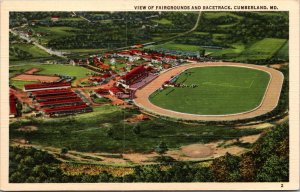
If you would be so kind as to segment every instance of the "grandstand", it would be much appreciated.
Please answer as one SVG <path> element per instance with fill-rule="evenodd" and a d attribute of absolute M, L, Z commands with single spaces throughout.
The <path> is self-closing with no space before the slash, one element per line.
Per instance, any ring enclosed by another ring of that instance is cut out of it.
<path fill-rule="evenodd" d="M 123 76 L 121 78 L 117 83 L 117 86 L 121 85 L 126 88 L 127 88 L 131 87 L 129 86 L 140 81 L 148 76 L 149 74 L 148 70 L 142 65 L 137 67 L 136 67 L 129 72 Z"/>

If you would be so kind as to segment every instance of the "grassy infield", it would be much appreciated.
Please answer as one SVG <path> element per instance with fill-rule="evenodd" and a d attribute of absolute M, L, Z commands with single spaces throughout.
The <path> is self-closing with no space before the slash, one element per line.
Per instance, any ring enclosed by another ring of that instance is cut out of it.
<path fill-rule="evenodd" d="M 161 91 L 157 91 L 150 96 L 150 101 L 155 104 L 164 108 L 181 112 L 206 115 L 219 115 L 237 113 L 247 111 L 252 109 L 259 105 L 262 99 L 269 80 L 269 76 L 267 73 L 260 71 L 246 68 L 236 67 L 202 67 L 190 69 L 180 75 L 176 82 L 179 83 L 183 83 L 189 86 L 193 84 L 199 85 L 194 88 L 189 87 L 179 88 L 172 88 L 170 87 Z"/>

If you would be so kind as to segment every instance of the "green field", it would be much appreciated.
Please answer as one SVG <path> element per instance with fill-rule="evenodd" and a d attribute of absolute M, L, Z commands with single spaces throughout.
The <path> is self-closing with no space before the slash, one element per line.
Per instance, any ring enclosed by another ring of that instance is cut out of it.
<path fill-rule="evenodd" d="M 157 20 L 153 20 L 154 22 L 165 25 L 171 25 L 172 23 L 173 22 L 167 19 L 163 18 L 164 19 Z"/>
<path fill-rule="evenodd" d="M 153 48 L 151 49 L 159 48 L 163 48 L 171 50 L 189 51 L 198 51 L 202 49 L 200 46 L 184 44 L 179 44 L 171 42 L 166 43 L 152 46 L 150 46 L 146 47 L 149 48 Z"/>
<path fill-rule="evenodd" d="M 29 53 L 32 55 L 32 58 L 42 58 L 49 57 L 52 56 L 43 50 L 39 48 L 34 45 L 30 44 L 26 44 L 22 43 L 24 44 L 18 43 L 20 44 L 12 44 L 11 47 L 13 48 L 17 48 Z M 11 57 L 10 58 L 11 60 Z"/>
<path fill-rule="evenodd" d="M 60 148 L 67 147 L 71 150 L 95 152 L 111 152 L 115 153 L 130 152 L 148 152 L 153 151 L 158 144 L 163 141 L 167 144 L 170 149 L 175 148 L 194 143 L 206 143 L 219 140 L 225 140 L 234 139 L 242 136 L 258 134 L 262 130 L 252 129 L 238 129 L 234 128 L 226 129 L 224 127 L 195 125 L 191 125 L 168 121 L 161 119 L 154 118 L 148 121 L 144 121 L 137 123 L 128 123 L 123 120 L 139 113 L 135 111 L 126 110 L 116 106 L 105 105 L 103 106 L 94 108 L 94 112 L 69 117 L 50 119 L 35 118 L 20 120 L 14 122 L 10 124 L 10 139 L 19 138 L 25 138 L 33 144 L 45 146 L 51 146 Z M 28 125 L 35 125 L 39 129 L 35 132 L 27 133 L 17 131 L 18 128 Z M 140 126 L 140 134 L 134 134 L 133 129 L 136 125 Z M 112 135 L 108 136 L 107 133 L 108 129 L 112 129 Z"/>
<path fill-rule="evenodd" d="M 154 92 L 149 98 L 152 103 L 163 108 L 186 113 L 205 115 L 218 115 L 231 114 L 243 112 L 250 110 L 256 107 L 260 104 L 263 97 L 270 78 L 268 74 L 262 71 L 247 68 L 222 66 L 218 66 L 214 67 L 202 67 L 189 69 L 181 74 L 180 74 L 175 83 L 183 83 L 188 86 L 195 84 L 198 86 L 194 88 L 190 87 L 177 87 L 175 88 L 169 87 L 161 91 Z"/>
<path fill-rule="evenodd" d="M 286 60 L 288 61 L 289 59 L 289 42 L 288 40 L 277 53 L 275 56 L 275 57 L 279 59 Z"/>
<path fill-rule="evenodd" d="M 220 17 L 227 17 L 225 16 L 233 17 L 239 19 L 243 18 L 242 17 L 237 15 L 233 13 L 227 12 L 205 12 L 204 16 L 209 19 L 216 19 Z"/>
<path fill-rule="evenodd" d="M 70 36 L 75 34 L 74 32 L 79 30 L 78 28 L 70 27 L 61 26 L 57 27 L 51 27 L 37 26 L 39 27 L 35 27 L 31 28 L 37 33 L 37 32 L 42 33 L 47 33 L 48 35 L 40 37 L 37 38 L 40 39 L 42 43 L 46 43 L 50 40 L 58 38 Z"/>
<path fill-rule="evenodd" d="M 265 38 L 265 39 L 258 41 L 251 45 L 249 48 L 242 52 L 240 56 L 236 58 L 236 59 L 240 61 L 247 60 L 264 60 L 272 58 L 277 52 L 277 51 L 281 49 L 287 41 L 286 39 L 269 38 Z"/>
<path fill-rule="evenodd" d="M 245 50 L 245 45 L 241 44 L 233 44 L 232 43 L 231 48 L 219 49 L 205 49 L 206 53 L 207 54 L 211 54 L 209 55 L 215 57 L 220 58 L 218 57 L 225 58 L 231 58 L 236 57 L 242 52 Z"/>
<path fill-rule="evenodd" d="M 25 84 L 36 83 L 38 82 L 36 81 L 29 81 L 15 80 L 10 80 L 10 84 L 14 86 L 19 89 L 23 89 Z"/>

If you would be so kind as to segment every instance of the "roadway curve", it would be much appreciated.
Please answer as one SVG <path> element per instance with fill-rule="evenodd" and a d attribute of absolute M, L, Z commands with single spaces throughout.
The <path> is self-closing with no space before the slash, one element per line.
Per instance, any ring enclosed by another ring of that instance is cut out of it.
<path fill-rule="evenodd" d="M 204 63 L 188 64 L 179 66 L 166 71 L 161 74 L 154 80 L 142 88 L 137 90 L 135 93 L 135 97 L 134 102 L 137 106 L 151 113 L 169 117 L 177 119 L 194 120 L 209 121 L 227 121 L 250 118 L 262 115 L 273 110 L 277 106 L 279 99 L 284 77 L 282 73 L 274 69 L 263 66 L 254 65 L 248 64 L 237 63 L 217 62 L 206 62 Z M 160 88 L 163 83 L 171 78 L 171 76 L 174 76 L 189 68 L 198 67 L 205 67 L 207 66 L 235 66 L 246 67 L 261 70 L 269 73 L 271 77 L 266 91 L 263 99 L 260 105 L 254 109 L 246 112 L 234 114 L 226 115 L 202 115 L 183 113 L 170 110 L 159 107 L 151 103 L 148 98 L 155 91 Z"/>
<path fill-rule="evenodd" d="M 51 55 L 55 55 L 61 58 L 66 58 L 66 56 L 64 56 L 62 51 L 53 50 L 42 45 L 37 42 L 36 41 L 34 38 L 26 37 L 26 35 L 22 33 L 21 32 L 16 30 L 11 29 L 8 31 L 12 33 L 17 36 L 18 36 L 22 39 L 26 40 L 28 42 L 32 42 L 32 44 L 43 50 Z"/>

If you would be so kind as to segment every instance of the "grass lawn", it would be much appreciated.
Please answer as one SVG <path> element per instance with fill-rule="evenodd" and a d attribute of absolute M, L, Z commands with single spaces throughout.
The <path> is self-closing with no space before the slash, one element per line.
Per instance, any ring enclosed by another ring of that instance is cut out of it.
<path fill-rule="evenodd" d="M 100 98 L 99 98 L 95 96 L 93 97 L 91 97 L 93 101 L 93 102 L 101 104 L 103 103 L 107 103 L 111 101 L 109 99 L 104 97 Z"/>
<path fill-rule="evenodd" d="M 113 22 L 113 20 L 111 19 L 108 19 L 104 20 L 98 20 L 97 22 L 104 24 L 112 24 Z"/>
<path fill-rule="evenodd" d="M 98 53 L 102 51 L 104 51 L 104 49 L 62 49 L 64 50 L 60 50 L 64 52 L 65 50 L 65 52 L 78 53 Z"/>
<path fill-rule="evenodd" d="M 235 59 L 241 61 L 248 60 L 264 60 L 272 58 L 282 47 L 288 41 L 285 39 L 269 38 L 265 38 L 265 39 L 258 41 L 253 44 L 248 48 L 244 51 L 242 52 L 240 56 Z"/>
<path fill-rule="evenodd" d="M 59 64 L 51 64 L 47 65 L 43 65 L 39 68 L 42 68 L 42 70 L 36 73 L 39 74 L 47 74 L 45 75 L 51 74 L 49 75 L 55 74 L 66 75 L 76 77 L 76 79 L 78 79 L 86 76 L 86 73 L 92 72 L 91 70 L 78 66 L 67 65 Z"/>
<path fill-rule="evenodd" d="M 240 53 L 244 51 L 245 47 L 245 45 L 243 44 L 235 44 L 231 45 L 232 47 L 233 48 L 217 49 L 205 49 L 207 53 L 214 57 L 218 57 L 227 58 L 237 57 Z"/>
<path fill-rule="evenodd" d="M 67 147 L 71 150 L 95 152 L 113 152 L 117 153 L 128 152 L 151 152 L 162 140 L 166 143 L 170 149 L 193 143 L 205 143 L 220 140 L 226 140 L 248 135 L 258 134 L 262 130 L 250 129 L 240 129 L 220 127 L 182 124 L 154 118 L 152 120 L 139 122 L 141 133 L 137 135 L 133 133 L 133 129 L 136 123 L 126 123 L 122 119 L 130 117 L 138 112 L 121 109 L 116 106 L 107 105 L 95 108 L 93 113 L 80 114 L 73 117 L 69 117 L 50 119 L 37 119 L 21 120 L 10 124 L 10 139 L 17 138 L 27 138 L 32 144 L 36 144 L 44 146 L 63 147 Z M 34 125 L 38 127 L 37 132 L 25 133 L 17 131 L 18 128 L 27 125 Z M 107 129 L 112 129 L 113 134 L 110 136 L 107 135 Z"/>
<path fill-rule="evenodd" d="M 235 22 L 234 22 L 226 24 L 221 24 L 217 26 L 220 28 L 229 28 L 239 23 L 239 21 L 244 17 L 240 16 L 239 16 L 233 13 L 227 12 L 205 12 L 204 15 L 205 18 L 211 20 L 215 20 L 219 18 L 220 17 L 233 17 L 237 19 L 239 19 Z"/>
<path fill-rule="evenodd" d="M 169 43 L 166 43 L 158 45 L 150 46 L 146 48 L 163 48 L 171 50 L 189 51 L 198 51 L 202 49 L 200 46 L 191 45 L 185 44 L 178 44 L 171 42 L 167 42 Z"/>
<path fill-rule="evenodd" d="M 22 50 L 31 54 L 32 56 L 32 58 L 40 58 L 44 57 L 48 57 L 52 56 L 43 50 L 39 48 L 34 45 L 30 44 L 23 44 L 19 43 L 21 44 L 12 44 L 11 47 L 14 48 L 18 48 Z"/>
<path fill-rule="evenodd" d="M 277 53 L 275 56 L 276 58 L 288 61 L 289 59 L 289 42 L 288 40 Z"/>
<path fill-rule="evenodd" d="M 49 27 L 39 26 L 31 28 L 36 32 L 41 32 L 50 34 L 48 35 L 37 38 L 40 39 L 42 43 L 46 43 L 50 40 L 63 37 L 70 36 L 75 34 L 76 33 L 70 31 L 73 30 L 79 30 L 78 28 L 70 27 L 60 26 L 54 27 Z"/>
<path fill-rule="evenodd" d="M 79 17 L 69 17 L 67 18 L 61 18 L 58 20 L 63 21 L 85 21 L 85 20 Z"/>
<path fill-rule="evenodd" d="M 155 22 L 159 24 L 167 25 L 171 25 L 172 23 L 173 22 L 167 19 L 163 18 L 159 20 L 152 20 Z"/>
<path fill-rule="evenodd" d="M 19 89 L 23 89 L 25 84 L 35 83 L 38 81 L 29 81 L 15 80 L 10 80 L 10 84 L 14 86 Z"/>
<path fill-rule="evenodd" d="M 205 115 L 217 115 L 230 114 L 248 111 L 256 107 L 260 104 L 263 97 L 270 78 L 268 74 L 262 71 L 239 67 L 218 66 L 216 67 L 201 67 L 189 69 L 181 74 L 180 75 L 176 82 L 188 85 L 196 84 L 198 86 L 194 88 L 188 87 L 180 87 L 175 88 L 169 87 L 161 91 L 154 92 L 149 98 L 152 103 L 160 107 L 180 112 Z"/>
<path fill-rule="evenodd" d="M 205 12 L 204 15 L 205 18 L 210 19 L 216 19 L 220 17 L 231 16 L 229 17 L 234 17 L 240 19 L 244 18 L 242 17 L 230 12 Z"/>

